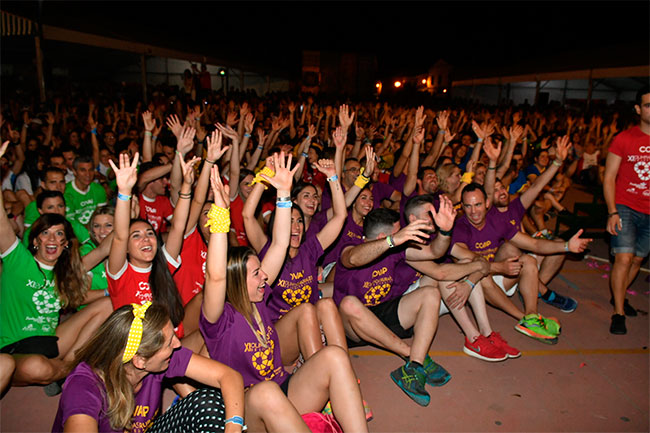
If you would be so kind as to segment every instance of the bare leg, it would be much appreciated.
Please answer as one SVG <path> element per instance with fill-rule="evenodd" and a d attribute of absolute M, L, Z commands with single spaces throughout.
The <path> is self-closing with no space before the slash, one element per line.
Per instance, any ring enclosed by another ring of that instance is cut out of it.
<path fill-rule="evenodd" d="M 484 291 L 485 298 L 490 305 L 503 311 L 507 314 L 519 320 L 524 316 L 524 314 L 494 281 L 490 275 L 482 280 L 480 283 Z M 503 282 L 505 290 L 509 290 L 512 286 L 518 282 L 518 278 L 504 278 Z"/>
<path fill-rule="evenodd" d="M 440 301 L 440 292 L 429 285 L 420 288 L 402 297 L 399 304 L 398 313 L 400 324 L 404 329 L 408 329 L 413 326 L 414 332 L 409 359 L 423 364 L 432 342 L 437 329 L 439 315 Z M 428 277 L 421 277 L 424 279 L 430 278 Z"/>
<path fill-rule="evenodd" d="M 245 396 L 245 407 L 247 432 L 302 432 L 309 433 L 310 431 L 295 408 L 276 383 L 272 381 L 267 381 L 258 383 L 246 391 Z"/>
<path fill-rule="evenodd" d="M 279 320 L 275 324 L 280 343 L 283 365 L 290 365 L 297 360 L 301 352 L 305 361 L 323 347 L 317 315 L 315 307 L 309 303 L 303 303 L 287 313 Z"/>
<path fill-rule="evenodd" d="M 347 336 L 353 340 L 358 341 L 363 340 L 391 351 L 405 358 L 410 356 L 410 346 L 403 341 L 391 331 L 366 307 L 355 296 L 346 296 L 339 305 L 339 309 L 344 328 Z"/>
<path fill-rule="evenodd" d="M 94 333 L 113 311 L 111 302 L 109 298 L 103 298 L 92 302 L 85 308 L 75 313 L 59 325 L 56 330 L 56 334 L 59 338 L 58 343 L 59 353 L 59 357 L 68 362 L 74 361 L 75 351 L 81 347 Z"/>
<path fill-rule="evenodd" d="M 12 386 L 47 385 L 65 377 L 71 369 L 72 364 L 59 359 L 49 359 L 42 355 L 13 355 L 15 363 L 15 371 L 12 380 Z"/>
<path fill-rule="evenodd" d="M 482 286 L 480 281 L 471 293 L 468 300 L 472 308 L 481 333 L 483 336 L 488 336 L 493 332 L 487 315 L 487 310 Z"/>
<path fill-rule="evenodd" d="M 323 298 L 331 298 L 333 295 L 334 286 L 333 288 L 333 282 L 327 282 L 323 283 L 320 283 L 319 286 Z"/>
<path fill-rule="evenodd" d="M 614 299 L 614 312 L 617 314 L 624 315 L 624 306 L 625 296 L 628 285 L 636 276 L 637 268 L 633 275 L 634 268 L 633 263 L 635 261 L 635 257 L 633 253 L 619 253 L 615 255 L 615 260 L 611 274 L 611 280 L 610 284 Z M 643 260 L 639 261 L 639 267 L 641 262 Z"/>
<path fill-rule="evenodd" d="M 332 298 L 323 298 L 316 303 L 316 309 L 319 321 L 323 329 L 328 345 L 335 345 L 340 347 L 347 351 L 348 349 L 342 321 L 337 307 Z"/>
<path fill-rule="evenodd" d="M 329 399 L 332 405 L 332 411 L 344 431 L 355 432 L 367 432 L 368 429 L 360 391 L 355 373 L 351 365 L 347 352 L 336 346 L 328 346 L 317 353 L 304 364 L 292 377 L 289 383 L 288 397 L 300 414 L 311 412 L 321 411 Z"/>
<path fill-rule="evenodd" d="M 0 395 L 1 397 L 8 388 L 16 366 L 14 358 L 10 355 L 6 354 L 0 354 Z"/>
<path fill-rule="evenodd" d="M 453 308 L 448 309 L 458 323 L 466 337 L 471 341 L 474 341 L 479 335 L 479 331 L 469 316 L 469 311 L 466 304 L 457 309 Z M 443 299 L 447 299 L 454 290 L 447 288 L 453 281 L 439 281 L 439 289 Z"/>
<path fill-rule="evenodd" d="M 527 254 L 523 254 L 519 259 L 523 266 L 520 271 L 519 288 L 518 288 L 524 300 L 524 310 L 525 315 L 537 313 L 537 301 L 539 286 L 539 282 L 537 264 L 536 260 L 531 256 Z"/>

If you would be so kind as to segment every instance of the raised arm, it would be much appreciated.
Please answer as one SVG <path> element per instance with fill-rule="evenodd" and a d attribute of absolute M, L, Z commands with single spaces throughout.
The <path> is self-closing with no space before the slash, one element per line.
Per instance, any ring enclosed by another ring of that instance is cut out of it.
<path fill-rule="evenodd" d="M 13 229 L 6 212 L 4 204 L 4 194 L 0 193 L 0 252 L 3 253 L 7 251 L 16 240 L 16 235 Z M 7 139 L 0 147 L 0 158 L 4 155 L 10 142 Z"/>
<path fill-rule="evenodd" d="M 558 137 L 556 144 L 556 159 L 544 171 L 541 175 L 537 176 L 532 184 L 520 197 L 520 201 L 525 209 L 529 208 L 537 198 L 543 189 L 553 178 L 564 162 L 572 145 L 569 141 L 569 136 L 566 135 L 562 137 Z"/>
<path fill-rule="evenodd" d="M 243 207 L 242 214 L 246 235 L 255 251 L 259 253 L 267 242 L 268 238 L 261 225 L 255 215 L 256 210 L 260 200 L 265 190 L 265 187 L 263 183 L 255 183 Z M 271 168 L 273 165 L 273 160 L 270 156 L 267 160 L 267 167 Z"/>
<path fill-rule="evenodd" d="M 347 212 L 345 199 L 339 179 L 332 160 L 322 159 L 313 165 L 318 170 L 326 176 L 330 188 L 332 199 L 332 215 L 328 214 L 328 221 L 317 235 L 317 237 L 323 249 L 327 249 L 337 238 L 344 224 L 347 217 Z"/>
<path fill-rule="evenodd" d="M 453 227 L 457 212 L 454 208 L 450 199 L 441 194 L 439 208 L 437 212 L 431 203 L 429 211 L 432 215 L 433 219 L 438 227 L 438 235 L 430 244 L 428 248 L 408 248 L 406 251 L 406 258 L 409 260 L 435 260 L 445 255 L 449 247 L 451 232 Z"/>
<path fill-rule="evenodd" d="M 485 190 L 488 198 L 492 198 L 493 196 L 494 188 L 496 180 L 496 166 L 502 147 L 502 142 L 498 141 L 496 147 L 492 142 L 491 138 L 487 137 L 483 148 L 489 160 L 484 183 Z"/>
<path fill-rule="evenodd" d="M 177 156 L 182 170 L 183 178 L 183 182 L 180 191 L 178 201 L 173 213 L 172 224 L 165 244 L 165 248 L 168 254 L 175 259 L 179 256 L 182 247 L 190 206 L 192 195 L 192 188 L 194 180 L 194 166 L 202 159 L 198 157 L 194 157 L 189 161 L 185 162 L 179 153 Z"/>
<path fill-rule="evenodd" d="M 185 159 L 185 156 L 193 149 L 196 130 L 190 127 L 182 130 L 177 142 L 177 154 L 180 154 L 181 159 L 174 158 L 170 178 L 170 200 L 174 206 L 176 206 L 183 180 L 183 175 L 180 161 Z"/>
<path fill-rule="evenodd" d="M 370 145 L 365 146 L 366 161 L 364 169 L 359 175 L 353 186 L 345 192 L 345 207 L 347 208 L 351 206 L 354 202 L 363 188 L 369 181 L 376 167 L 375 153 Z M 333 211 L 331 207 L 327 212 L 327 217 L 330 218 L 333 216 Z"/>
<path fill-rule="evenodd" d="M 271 284 L 275 281 L 283 265 L 289 247 L 291 232 L 291 203 L 290 194 L 294 172 L 297 168 L 290 170 L 292 156 L 291 154 L 285 159 L 284 151 L 279 154 L 273 154 L 273 163 L 275 174 L 272 178 L 264 174 L 260 175 L 270 184 L 276 188 L 278 200 L 276 206 L 272 240 L 266 255 L 262 261 L 261 266 L 264 271 L 268 276 L 268 283 Z"/>
<path fill-rule="evenodd" d="M 424 138 L 424 130 L 421 126 L 413 138 L 413 145 L 409 159 L 408 172 L 402 194 L 408 196 L 414 192 L 417 186 L 417 175 L 419 160 L 419 152 L 420 146 Z"/>
<path fill-rule="evenodd" d="M 130 202 L 132 189 L 137 180 L 137 165 L 139 157 L 139 153 L 136 153 L 133 160 L 130 164 L 128 154 L 125 152 L 119 155 L 119 168 L 109 159 L 109 163 L 114 172 L 117 185 L 118 194 L 115 209 L 113 238 L 108 259 L 107 267 L 109 272 L 115 275 L 121 270 L 127 259 L 127 251 L 130 223 Z"/>
<path fill-rule="evenodd" d="M 209 213 L 210 235 L 208 246 L 202 311 L 206 319 L 211 323 L 215 323 L 223 312 L 226 294 L 226 274 L 228 241 L 227 234 L 230 230 L 230 222 L 229 211 L 230 207 L 229 186 L 222 183 L 218 167 L 214 164 L 211 169 L 210 181 L 214 196 L 214 203 Z"/>
<path fill-rule="evenodd" d="M 88 116 L 88 123 L 91 129 L 91 137 L 92 153 L 93 165 L 95 168 L 99 166 L 99 142 L 97 138 L 97 122 L 93 118 L 92 113 L 92 109 Z"/>
<path fill-rule="evenodd" d="M 154 120 L 151 112 L 147 110 L 142 113 L 142 117 L 145 129 L 144 134 L 143 146 L 142 151 L 142 162 L 147 162 L 152 160 L 154 152 L 152 139 L 153 131 L 156 126 L 155 118 Z"/>

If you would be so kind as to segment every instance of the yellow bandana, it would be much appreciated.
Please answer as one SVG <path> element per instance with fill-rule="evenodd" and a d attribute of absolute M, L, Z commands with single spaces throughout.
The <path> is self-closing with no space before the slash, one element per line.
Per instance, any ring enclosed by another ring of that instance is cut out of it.
<path fill-rule="evenodd" d="M 205 227 L 210 227 L 210 233 L 228 233 L 230 230 L 230 216 L 229 209 L 224 208 L 220 207 L 213 203 L 207 215 L 207 221 Z"/>
<path fill-rule="evenodd" d="M 124 351 L 122 362 L 127 363 L 133 358 L 137 351 L 141 342 L 143 330 L 143 321 L 146 311 L 152 305 L 151 301 L 148 301 L 141 305 L 133 303 L 133 312 L 134 318 L 129 331 L 126 347 Z"/>
<path fill-rule="evenodd" d="M 263 182 L 267 182 L 266 181 L 261 175 L 263 174 L 270 178 L 270 177 L 274 177 L 275 173 L 270 167 L 266 166 L 261 170 L 261 171 L 257 173 L 253 181 L 251 182 L 250 186 L 252 186 L 256 183 L 260 183 L 264 185 L 265 189 L 269 189 L 268 188 Z"/>

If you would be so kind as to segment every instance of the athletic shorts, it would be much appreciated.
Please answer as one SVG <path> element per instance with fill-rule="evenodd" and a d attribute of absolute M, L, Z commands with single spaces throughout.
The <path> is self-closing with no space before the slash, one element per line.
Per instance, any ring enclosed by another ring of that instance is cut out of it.
<path fill-rule="evenodd" d="M 408 329 L 404 329 L 399 322 L 398 311 L 399 304 L 401 300 L 401 296 L 375 306 L 368 307 L 371 312 L 386 326 L 396 335 L 400 338 L 409 338 L 413 336 L 413 327 Z"/>
<path fill-rule="evenodd" d="M 17 354 L 39 354 L 51 359 L 59 357 L 59 351 L 57 342 L 59 338 L 56 336 L 32 336 L 6 346 L 0 349 L 0 353 L 4 353 L 12 355 Z"/>

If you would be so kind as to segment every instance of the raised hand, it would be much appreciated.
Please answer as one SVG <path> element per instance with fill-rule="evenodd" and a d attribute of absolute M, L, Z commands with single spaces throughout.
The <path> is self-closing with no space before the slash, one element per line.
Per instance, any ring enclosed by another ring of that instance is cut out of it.
<path fill-rule="evenodd" d="M 347 133 L 343 126 L 338 126 L 334 132 L 333 135 L 333 139 L 335 146 L 339 148 L 345 146 L 347 137 Z"/>
<path fill-rule="evenodd" d="M 227 114 L 226 123 L 229 126 L 233 126 L 238 123 L 239 119 L 236 112 L 235 111 L 231 111 Z"/>
<path fill-rule="evenodd" d="M 47 114 L 47 121 L 48 125 L 53 125 L 55 122 L 55 117 L 53 113 L 49 112 Z M 1 123 L 0 125 L 1 127 Z"/>
<path fill-rule="evenodd" d="M 253 114 L 249 112 L 245 114 L 244 119 L 244 126 L 245 130 L 249 135 L 253 130 L 255 122 L 255 118 Z"/>
<path fill-rule="evenodd" d="M 150 132 L 154 130 L 156 125 L 155 120 L 154 120 L 151 112 L 147 110 L 142 113 L 142 117 L 145 128 L 145 130 Z"/>
<path fill-rule="evenodd" d="M 207 160 L 213 162 L 217 162 L 230 147 L 231 146 L 226 146 L 222 148 L 222 134 L 219 130 L 215 130 L 211 135 L 207 137 Z"/>
<path fill-rule="evenodd" d="M 350 113 L 349 108 L 346 104 L 342 104 L 339 109 L 339 120 L 346 132 L 353 122 L 355 116 L 355 112 Z"/>
<path fill-rule="evenodd" d="M 375 169 L 376 165 L 376 155 L 371 145 L 365 145 L 364 148 L 366 159 L 364 174 L 366 177 L 370 177 L 373 173 Z"/>
<path fill-rule="evenodd" d="M 227 209 L 231 208 L 230 207 L 230 201 L 229 197 L 230 191 L 229 185 L 224 185 L 221 179 L 220 173 L 217 165 L 213 165 L 211 169 L 210 178 L 211 187 L 213 194 L 214 200 L 214 204 L 219 207 Z"/>
<path fill-rule="evenodd" d="M 424 113 L 424 108 L 423 106 L 419 106 L 416 111 L 415 118 L 415 126 L 416 128 L 422 126 L 427 116 Z"/>
<path fill-rule="evenodd" d="M 6 140 L 0 147 L 0 158 L 4 155 L 7 149 L 10 142 L 10 140 Z"/>
<path fill-rule="evenodd" d="M 176 136 L 177 140 L 179 140 L 182 132 L 183 130 L 183 125 L 181 125 L 180 121 L 177 115 L 173 114 L 174 115 L 170 115 L 167 119 L 166 124 L 170 129 L 175 136 Z"/>
<path fill-rule="evenodd" d="M 509 129 L 510 140 L 514 143 L 515 143 L 521 138 L 524 133 L 524 129 L 521 125 L 517 125 L 512 127 Z"/>
<path fill-rule="evenodd" d="M 177 156 L 181 166 L 183 178 L 183 182 L 186 184 L 192 185 L 194 181 L 194 177 L 195 173 L 194 166 L 202 159 L 199 157 L 194 157 L 190 160 L 186 162 L 184 160 L 179 153 Z"/>
<path fill-rule="evenodd" d="M 280 154 L 274 153 L 273 156 L 273 162 L 275 173 L 274 177 L 269 177 L 263 174 L 261 175 L 265 180 L 279 191 L 290 192 L 295 172 L 299 169 L 299 165 L 297 165 L 291 170 L 288 168 L 291 166 L 292 156 L 290 153 L 285 161 L 285 156 L 284 152 L 280 152 Z"/>
<path fill-rule="evenodd" d="M 310 139 L 313 139 L 317 134 L 317 130 L 315 125 L 309 125 L 307 134 Z"/>
<path fill-rule="evenodd" d="M 413 137 L 413 140 L 414 144 L 421 145 L 424 140 L 425 131 L 423 126 L 419 125 L 421 126 L 415 126 L 415 133 Z"/>
<path fill-rule="evenodd" d="M 190 127 L 183 130 L 179 139 L 178 137 L 177 149 L 183 156 L 187 154 L 193 148 L 194 144 L 194 138 L 196 133 L 195 129 Z"/>
<path fill-rule="evenodd" d="M 223 125 L 219 123 L 214 124 L 220 132 L 225 136 L 231 139 L 231 140 L 239 142 L 239 136 L 237 132 L 231 127 L 227 125 Z"/>
<path fill-rule="evenodd" d="M 444 195 L 440 195 L 440 199 L 439 208 L 437 213 L 433 204 L 430 207 L 430 211 L 434 220 L 436 224 L 441 230 L 446 231 L 450 231 L 453 227 L 457 215 L 457 211 L 454 207 L 453 204 L 449 198 Z"/>
<path fill-rule="evenodd" d="M 490 161 L 497 161 L 501 152 L 502 146 L 502 142 L 498 140 L 496 146 L 494 145 L 491 138 L 487 137 L 484 142 L 483 149 L 488 157 Z"/>
<path fill-rule="evenodd" d="M 440 130 L 448 130 L 449 110 L 439 111 L 436 119 L 438 126 Z"/>
<path fill-rule="evenodd" d="M 583 229 L 581 229 L 575 234 L 570 238 L 567 244 L 570 252 L 577 253 L 582 253 L 587 247 L 589 243 L 594 240 L 590 238 L 584 239 L 579 237 L 583 233 Z"/>
<path fill-rule="evenodd" d="M 135 153 L 133 161 L 129 164 L 129 158 L 128 153 L 124 152 L 119 155 L 119 169 L 109 158 L 109 163 L 115 175 L 115 179 L 118 187 L 118 192 L 129 195 L 134 185 L 136 184 L 138 175 L 137 172 L 137 165 L 139 157 L 139 153 Z"/>
<path fill-rule="evenodd" d="M 566 135 L 562 137 L 558 137 L 556 141 L 556 157 L 560 159 L 561 161 L 565 161 L 572 146 L 572 145 L 569 141 L 569 137 L 570 136 Z"/>
<path fill-rule="evenodd" d="M 332 177 L 332 176 L 336 175 L 336 169 L 333 161 L 329 159 L 321 159 L 316 162 L 312 164 L 312 167 L 316 169 L 322 173 L 328 178 Z"/>
<path fill-rule="evenodd" d="M 414 241 L 423 244 L 427 242 L 429 238 L 429 236 L 425 230 L 431 230 L 430 222 L 426 220 L 415 220 L 397 232 L 393 237 L 393 241 L 396 246 L 403 244 L 409 241 Z"/>

